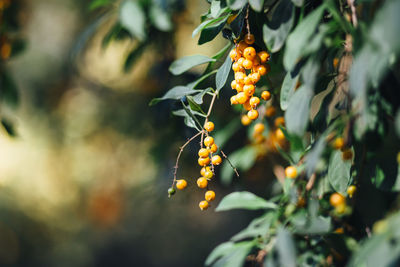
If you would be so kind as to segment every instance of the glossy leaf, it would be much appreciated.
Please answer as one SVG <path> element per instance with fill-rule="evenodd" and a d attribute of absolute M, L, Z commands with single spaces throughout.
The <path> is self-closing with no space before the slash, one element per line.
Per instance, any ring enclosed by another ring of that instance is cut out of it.
<path fill-rule="evenodd" d="M 144 12 L 141 7 L 138 3 L 138 1 L 130 0 L 125 0 L 120 7 L 119 16 L 119 20 L 122 26 L 127 30 L 135 37 L 142 42 L 146 38 L 145 29 L 145 16 Z"/>
<path fill-rule="evenodd" d="M 224 84 L 225 85 L 229 75 L 231 68 L 232 62 L 230 57 L 228 56 L 227 56 L 223 64 L 220 66 L 216 75 L 216 90 L 218 91 L 223 88 Z"/>
<path fill-rule="evenodd" d="M 330 183 L 335 190 L 340 193 L 345 194 L 347 188 L 349 184 L 350 179 L 350 175 L 351 161 L 348 160 L 346 161 L 342 159 L 342 152 L 340 151 L 334 151 L 331 156 L 330 158 L 328 170 L 328 178 Z"/>
<path fill-rule="evenodd" d="M 276 203 L 269 202 L 249 192 L 235 192 L 228 195 L 223 198 L 216 209 L 216 211 L 224 211 L 234 209 L 245 209 L 249 210 L 266 209 L 276 209 L 277 207 Z"/>
<path fill-rule="evenodd" d="M 202 55 L 190 55 L 192 56 L 187 56 L 176 60 L 170 65 L 169 70 L 172 74 L 177 75 L 181 74 L 194 67 L 206 63 L 215 61 L 215 59 Z"/>
<path fill-rule="evenodd" d="M 233 10 L 238 10 L 244 7 L 244 6 L 247 2 L 247 0 L 227 0 L 227 3 L 229 7 Z"/>
<path fill-rule="evenodd" d="M 225 16 L 222 20 L 212 25 L 204 27 L 201 32 L 200 35 L 198 42 L 199 45 L 206 43 L 214 39 L 221 31 L 225 25 L 227 20 L 228 16 Z"/>
<path fill-rule="evenodd" d="M 299 79 L 299 75 L 293 76 L 289 71 L 286 75 L 282 84 L 282 87 L 280 93 L 280 105 L 282 110 L 286 110 L 289 104 L 290 99 L 294 93 L 297 84 Z"/>
<path fill-rule="evenodd" d="M 176 100 L 180 99 L 185 96 L 188 95 L 200 92 L 202 91 L 198 90 L 191 89 L 185 86 L 176 86 L 169 90 L 165 95 L 160 98 L 153 98 L 149 104 L 150 106 L 154 105 L 163 100 L 170 99 L 176 99 Z"/>
<path fill-rule="evenodd" d="M 280 266 L 289 267 L 295 267 L 297 266 L 296 261 L 296 248 L 294 242 L 294 241 L 291 235 L 286 229 L 282 228 L 278 228 L 276 246 L 279 257 L 280 262 Z"/>
<path fill-rule="evenodd" d="M 263 7 L 264 1 L 265 0 L 248 0 L 250 5 L 252 9 L 258 12 L 261 12 Z"/>
<path fill-rule="evenodd" d="M 255 241 L 244 241 L 239 243 L 227 242 L 222 244 L 213 250 L 206 260 L 206 265 L 209 265 L 215 261 L 213 266 L 226 267 L 239 267 L 243 266 L 247 256 L 251 250 L 255 245 Z"/>

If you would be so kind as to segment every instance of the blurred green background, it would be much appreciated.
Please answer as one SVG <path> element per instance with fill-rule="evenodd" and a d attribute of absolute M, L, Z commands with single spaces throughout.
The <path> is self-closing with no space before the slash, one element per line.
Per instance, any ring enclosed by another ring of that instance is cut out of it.
<path fill-rule="evenodd" d="M 192 54 L 212 55 L 228 42 L 220 37 L 210 45 L 197 46 L 197 37 L 191 38 L 192 31 L 199 23 L 199 17 L 208 7 L 206 0 L 175 1 L 177 9 L 173 15 L 174 29 L 170 32 L 153 35 L 128 72 L 124 72 L 123 66 L 130 51 L 138 43 L 128 38 L 122 38 L 102 47 L 102 40 L 117 19 L 118 11 L 88 10 L 90 1 L 72 0 L 19 0 L 18 20 L 21 26 L 20 33 L 27 42 L 26 50 L 18 56 L 7 61 L 6 66 L 17 85 L 20 96 L 20 106 L 14 111 L 2 109 L 3 114 L 8 112 L 15 122 L 17 137 L 11 137 L 2 129 L 0 135 L 0 266 L 202 266 L 206 257 L 214 247 L 245 227 L 255 214 L 243 212 L 214 213 L 215 206 L 223 196 L 234 190 L 245 189 L 257 190 L 264 181 L 236 181 L 229 187 L 223 187 L 214 182 L 213 187 L 217 193 L 217 199 L 208 211 L 202 212 L 197 206 L 204 192 L 195 188 L 195 180 L 199 175 L 196 144 L 189 146 L 181 160 L 179 176 L 189 179 L 189 187 L 168 200 L 166 191 L 172 180 L 172 173 L 178 149 L 193 132 L 185 127 L 181 119 L 171 116 L 174 102 L 161 103 L 154 107 L 148 107 L 148 102 L 153 98 L 161 95 L 172 86 L 193 80 L 203 70 L 199 68 L 185 76 L 175 78 L 167 70 L 173 59 Z M 222 96 L 216 112 L 228 116 L 238 116 L 230 113 L 228 96 Z M 243 140 L 246 134 L 242 130 L 236 139 Z"/>

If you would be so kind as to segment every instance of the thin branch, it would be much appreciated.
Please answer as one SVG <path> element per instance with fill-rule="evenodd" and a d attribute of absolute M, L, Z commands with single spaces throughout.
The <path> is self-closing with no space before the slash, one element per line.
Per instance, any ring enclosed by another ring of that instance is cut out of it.
<path fill-rule="evenodd" d="M 205 133 L 203 132 L 205 131 L 200 131 L 197 133 L 189 139 L 188 139 L 186 143 L 185 143 L 181 146 L 177 157 L 175 166 L 174 167 L 174 178 L 171 187 L 173 187 L 176 181 L 177 172 L 179 165 L 179 160 L 184 149 L 188 144 L 201 134 Z"/>
<path fill-rule="evenodd" d="M 210 115 L 218 93 L 215 91 L 213 94 L 213 96 L 211 100 L 209 108 L 206 115 L 205 120 L 203 127 L 204 127 L 204 126 L 208 121 L 208 119 Z M 203 147 L 204 134 L 207 132 L 203 129 L 201 137 L 201 141 L 200 145 L 202 149 Z"/>
<path fill-rule="evenodd" d="M 247 7 L 246 17 L 245 15 L 245 19 L 247 26 L 246 24 L 247 30 L 247 34 L 250 35 L 250 31 L 249 18 L 249 4 Z"/>
<path fill-rule="evenodd" d="M 306 190 L 309 191 L 312 189 L 315 183 L 316 179 L 316 175 L 314 172 L 310 177 L 310 178 L 306 185 Z"/>
<path fill-rule="evenodd" d="M 231 167 L 234 171 L 237 177 L 239 177 L 239 174 L 236 167 L 234 166 L 226 155 L 221 149 L 220 151 L 221 153 L 226 160 L 227 160 Z"/>
<path fill-rule="evenodd" d="M 354 0 L 347 0 L 347 2 L 350 7 L 352 14 L 352 22 L 355 28 L 356 26 L 357 28 L 358 22 L 358 21 L 356 13 L 356 9 L 354 4 Z"/>

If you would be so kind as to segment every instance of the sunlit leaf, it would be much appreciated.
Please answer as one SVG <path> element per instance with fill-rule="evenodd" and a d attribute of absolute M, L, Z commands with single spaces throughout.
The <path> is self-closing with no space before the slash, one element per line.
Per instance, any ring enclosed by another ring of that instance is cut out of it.
<path fill-rule="evenodd" d="M 119 20 L 122 26 L 126 29 L 135 37 L 142 42 L 146 38 L 145 29 L 145 16 L 144 12 L 138 2 L 133 0 L 126 0 L 120 5 Z"/>
<path fill-rule="evenodd" d="M 234 192 L 224 197 L 221 201 L 215 211 L 224 211 L 234 209 L 245 209 L 249 210 L 266 209 L 276 209 L 277 207 L 276 203 L 269 202 L 257 196 L 252 193 L 244 191 L 245 192 Z"/>
<path fill-rule="evenodd" d="M 169 70 L 172 74 L 177 75 L 181 74 L 194 67 L 202 64 L 215 61 L 215 59 L 213 59 L 207 56 L 201 55 L 193 55 L 184 57 L 181 58 L 176 60 L 170 65 Z"/>

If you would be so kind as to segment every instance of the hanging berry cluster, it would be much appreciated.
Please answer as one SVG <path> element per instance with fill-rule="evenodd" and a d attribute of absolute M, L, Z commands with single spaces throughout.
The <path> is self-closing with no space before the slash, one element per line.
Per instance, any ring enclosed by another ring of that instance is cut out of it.
<path fill-rule="evenodd" d="M 270 57 L 267 51 L 261 51 L 257 53 L 255 48 L 251 46 L 255 41 L 254 35 L 248 33 L 245 37 L 245 39 L 240 41 L 230 53 L 231 60 L 234 61 L 232 68 L 234 72 L 234 79 L 231 83 L 232 89 L 238 93 L 230 98 L 231 104 L 241 104 L 248 113 L 242 117 L 242 122 L 245 121 L 244 124 L 248 124 L 259 117 L 259 113 L 257 108 L 260 103 L 260 97 L 255 96 L 256 84 L 262 76 L 266 75 L 270 71 L 270 67 L 267 63 Z M 268 90 L 261 93 L 261 98 L 266 101 L 271 98 L 271 94 Z"/>

